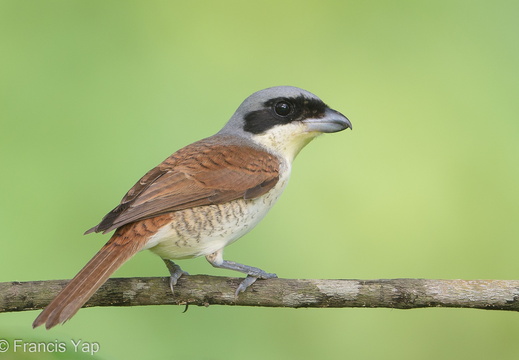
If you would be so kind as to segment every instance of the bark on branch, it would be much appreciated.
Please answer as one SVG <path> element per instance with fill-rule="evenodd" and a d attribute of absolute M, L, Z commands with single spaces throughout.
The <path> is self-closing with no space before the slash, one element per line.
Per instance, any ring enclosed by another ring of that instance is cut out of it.
<path fill-rule="evenodd" d="M 226 305 L 298 308 L 303 307 L 325 308 L 360 307 L 377 307 L 403 309 L 434 307 L 476 308 L 481 309 L 519 311 L 519 280 L 445 280 L 411 279 L 349 280 L 321 280 L 279 279 L 259 280 L 245 292 L 235 298 L 234 291 L 242 279 L 201 275 L 181 277 L 172 296 L 169 284 L 169 278 L 116 278 L 108 280 L 87 303 L 84 307 L 107 306 L 176 305 L 187 304 L 204 306 L 213 305 Z M 10 312 L 41 309 L 47 305 L 65 285 L 68 280 L 53 280 L 51 281 L 11 282 L 0 283 L 0 312 Z"/>

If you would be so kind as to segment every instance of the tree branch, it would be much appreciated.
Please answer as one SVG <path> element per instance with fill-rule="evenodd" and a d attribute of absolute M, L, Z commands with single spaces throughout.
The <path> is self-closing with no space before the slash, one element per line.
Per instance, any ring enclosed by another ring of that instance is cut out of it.
<path fill-rule="evenodd" d="M 169 278 L 116 278 L 108 280 L 87 303 L 84 307 L 103 306 L 128 306 L 190 304 L 202 306 L 215 305 L 228 305 L 301 308 L 302 307 L 327 308 L 358 307 L 377 307 L 403 309 L 434 307 L 476 308 L 481 309 L 519 311 L 519 280 L 441 280 L 419 279 L 343 280 L 315 280 L 279 279 L 259 280 L 245 292 L 236 297 L 233 293 L 242 279 L 236 278 L 196 275 L 182 277 L 178 282 L 173 296 L 169 286 Z M 41 309 L 47 305 L 66 284 L 68 280 L 51 280 L 53 281 L 9 282 L 0 283 L 0 312 L 10 312 Z"/>

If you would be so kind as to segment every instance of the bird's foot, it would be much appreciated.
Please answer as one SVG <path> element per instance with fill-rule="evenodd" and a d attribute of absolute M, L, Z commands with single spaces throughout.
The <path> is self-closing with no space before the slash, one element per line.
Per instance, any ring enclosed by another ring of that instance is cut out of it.
<path fill-rule="evenodd" d="M 181 269 L 179 265 L 176 264 L 172 261 L 168 259 L 163 259 L 170 273 L 170 287 L 173 294 L 174 292 L 174 286 L 176 285 L 179 278 L 184 275 L 189 275 L 189 274 Z"/>
<path fill-rule="evenodd" d="M 277 275 L 272 273 L 268 273 L 258 268 L 234 262 L 233 261 L 223 260 L 223 254 L 222 249 L 218 251 L 206 256 L 206 258 L 211 265 L 217 268 L 232 270 L 247 274 L 247 277 L 241 282 L 236 291 L 235 294 L 237 296 L 242 292 L 243 292 L 250 286 L 258 279 L 264 279 L 277 278 Z"/>
<path fill-rule="evenodd" d="M 240 284 L 236 290 L 235 295 L 236 297 L 241 293 L 245 291 L 248 287 L 255 283 L 258 278 L 262 279 L 266 279 L 277 278 L 277 275 L 272 273 L 267 273 L 262 270 L 261 271 L 261 275 L 256 275 L 256 276 L 249 274 L 247 276 Z"/>

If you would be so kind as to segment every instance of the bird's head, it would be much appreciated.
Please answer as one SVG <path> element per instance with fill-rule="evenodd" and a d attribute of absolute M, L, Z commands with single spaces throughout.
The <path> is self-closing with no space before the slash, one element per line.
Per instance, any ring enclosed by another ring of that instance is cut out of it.
<path fill-rule="evenodd" d="M 323 101 L 313 94 L 300 88 L 285 86 L 278 86 L 259 91 L 246 98 L 229 121 L 219 133 L 227 135 L 237 135 L 246 137 L 269 151 L 285 157 L 291 161 L 307 143 L 320 134 L 338 132 L 352 127 L 350 121 L 342 114 L 328 107 Z"/>

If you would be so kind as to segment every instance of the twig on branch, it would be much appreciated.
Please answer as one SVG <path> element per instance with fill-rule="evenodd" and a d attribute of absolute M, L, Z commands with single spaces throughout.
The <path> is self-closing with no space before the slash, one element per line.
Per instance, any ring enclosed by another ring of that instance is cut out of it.
<path fill-rule="evenodd" d="M 128 306 L 190 304 L 203 306 L 214 305 L 228 305 L 299 308 L 303 307 L 326 308 L 359 307 L 377 307 L 403 309 L 434 307 L 476 308 L 481 309 L 519 311 L 519 280 L 444 280 L 410 279 L 352 280 L 318 280 L 278 279 L 260 280 L 236 298 L 234 294 L 236 288 L 242 279 L 236 278 L 197 275 L 182 277 L 175 288 L 175 295 L 170 294 L 169 278 L 116 278 L 108 280 L 87 303 L 84 307 L 103 306 Z M 52 281 L 12 282 L 0 283 L 0 312 L 10 312 L 41 309 L 47 305 L 66 284 L 68 280 L 54 280 Z"/>

